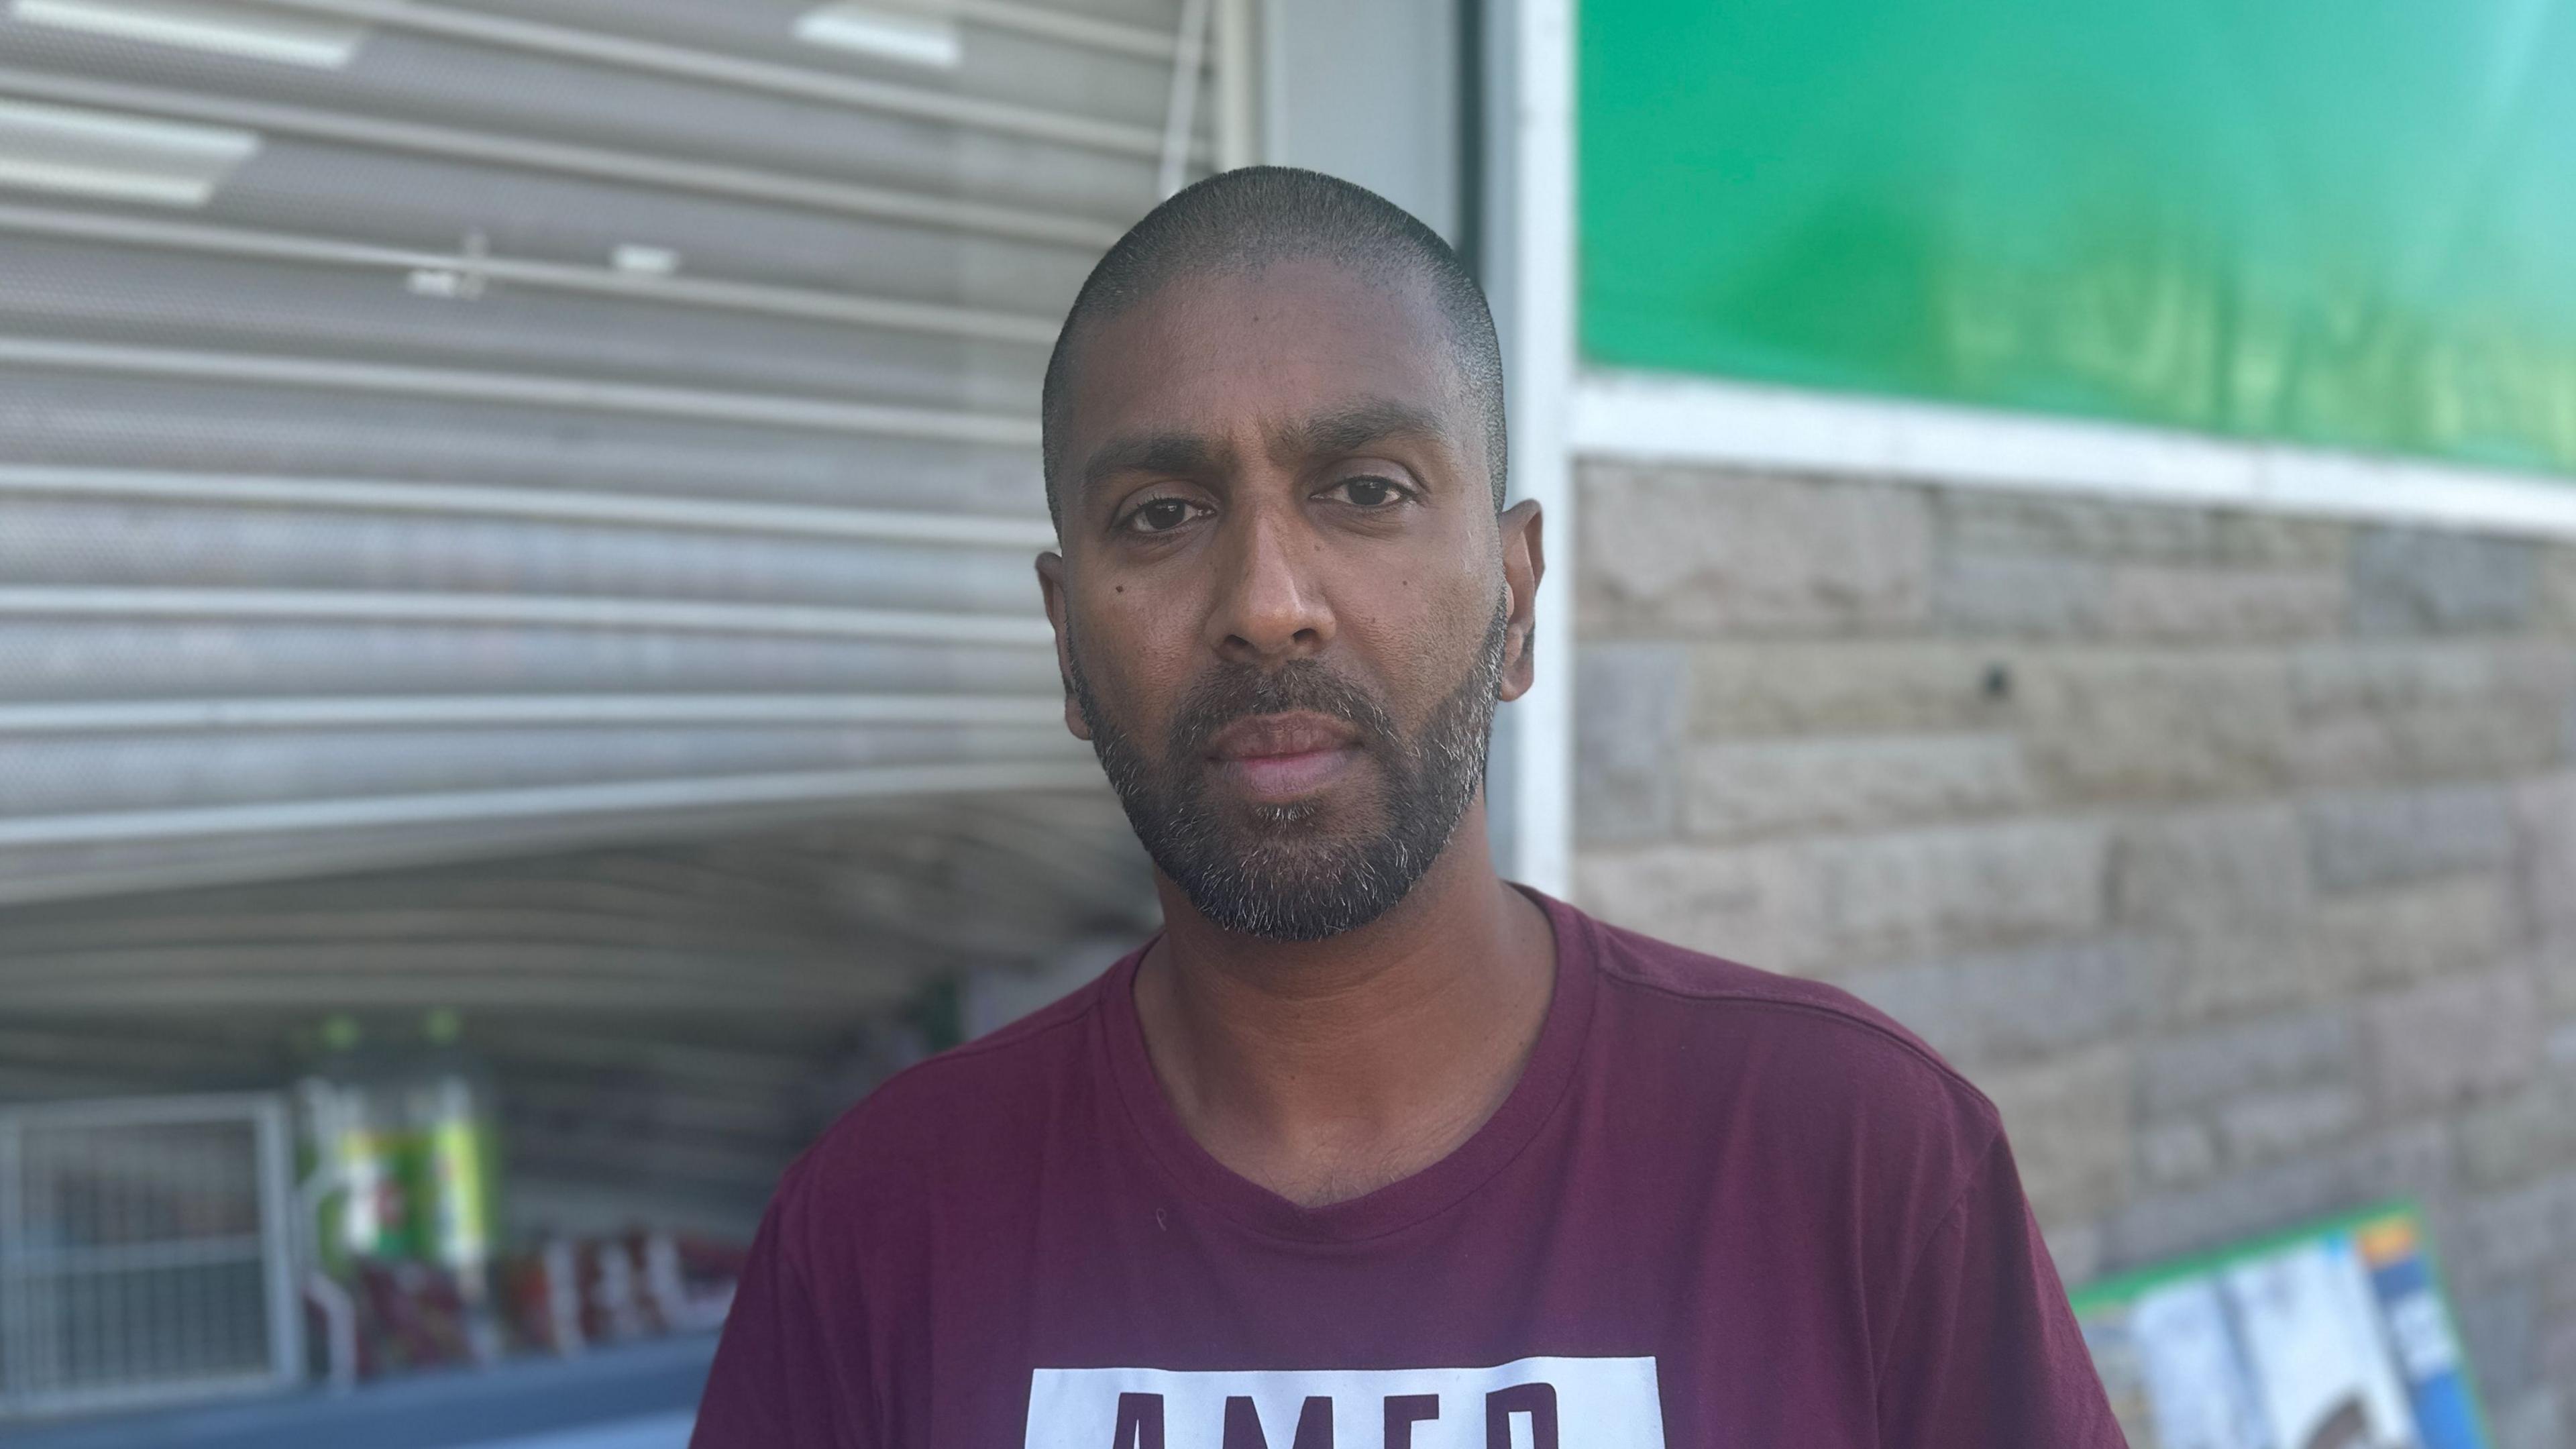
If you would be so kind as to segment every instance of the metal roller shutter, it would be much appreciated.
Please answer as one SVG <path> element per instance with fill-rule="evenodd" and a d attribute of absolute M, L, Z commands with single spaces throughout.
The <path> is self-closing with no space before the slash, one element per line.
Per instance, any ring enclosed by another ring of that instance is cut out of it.
<path fill-rule="evenodd" d="M 296 1044 L 323 1010 L 346 1010 L 398 1037 L 429 1007 L 465 1007 L 467 1044 L 494 1075 L 508 1155 L 508 1202 L 519 1230 L 620 1231 L 637 1221 L 747 1236 L 782 1166 L 846 1105 L 928 1043 L 911 1029 L 925 984 L 970 966 L 1102 965 L 1151 918 L 1151 892 L 1133 844 L 1115 850 L 1117 805 L 1101 792 L 1012 800 L 990 797 L 943 801 L 942 808 L 661 845 L 576 850 L 354 874 L 27 904 L 0 913 L 0 1102 L 276 1087 L 311 1066 Z"/>
<path fill-rule="evenodd" d="M 1208 0 L 792 4 L 771 1 L 9 0 L 0 16 L 0 904 L 712 832 L 911 799 L 977 797 L 989 815 L 1034 792 L 1097 793 L 1097 770 L 1057 723 L 1056 679 L 1027 557 L 1050 540 L 1036 474 L 1035 392 L 1055 322 L 1093 256 L 1175 179 L 1242 152 L 1240 78 L 1201 85 Z"/>

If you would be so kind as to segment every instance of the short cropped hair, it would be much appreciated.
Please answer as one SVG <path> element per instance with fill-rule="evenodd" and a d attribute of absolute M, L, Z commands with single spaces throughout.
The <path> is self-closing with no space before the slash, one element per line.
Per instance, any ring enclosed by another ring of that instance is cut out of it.
<path fill-rule="evenodd" d="M 1081 337 L 1094 322 L 1122 313 L 1173 281 L 1200 275 L 1251 270 L 1279 260 L 1316 259 L 1352 268 L 1368 279 L 1424 283 L 1446 331 L 1451 360 L 1483 428 L 1495 509 L 1504 507 L 1507 473 L 1503 364 L 1488 301 L 1473 274 L 1440 236 L 1400 207 L 1359 185 L 1315 171 L 1279 166 L 1255 166 L 1214 174 L 1178 192 L 1137 222 L 1097 263 L 1072 304 L 1050 357 L 1042 392 L 1042 462 L 1050 516 L 1061 530 L 1060 471 L 1065 418 Z"/>

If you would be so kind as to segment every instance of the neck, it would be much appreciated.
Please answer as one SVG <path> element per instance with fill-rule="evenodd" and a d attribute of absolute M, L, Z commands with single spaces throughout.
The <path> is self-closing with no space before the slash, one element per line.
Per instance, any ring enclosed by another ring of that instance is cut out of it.
<path fill-rule="evenodd" d="M 1488 850 L 1481 799 L 1463 815 L 1448 847 L 1401 903 L 1364 927 L 1316 942 L 1275 942 L 1229 932 L 1205 920 L 1169 880 L 1159 880 L 1167 932 L 1139 969 L 1135 995 L 1152 1065 L 1182 1123 L 1222 1164 L 1290 1199 L 1312 1205 L 1354 1197 L 1420 1170 L 1465 1141 L 1507 1097 L 1545 1020 L 1554 978 L 1553 940 L 1543 911 L 1498 877 Z"/>

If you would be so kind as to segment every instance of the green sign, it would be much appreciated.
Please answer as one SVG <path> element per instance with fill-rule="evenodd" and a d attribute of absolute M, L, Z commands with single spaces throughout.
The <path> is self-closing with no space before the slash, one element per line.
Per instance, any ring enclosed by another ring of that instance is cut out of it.
<path fill-rule="evenodd" d="M 2162 0 L 1579 0 L 1580 340 L 1591 362 L 2190 428 L 2206 432 L 2576 474 L 2576 0 Z"/>

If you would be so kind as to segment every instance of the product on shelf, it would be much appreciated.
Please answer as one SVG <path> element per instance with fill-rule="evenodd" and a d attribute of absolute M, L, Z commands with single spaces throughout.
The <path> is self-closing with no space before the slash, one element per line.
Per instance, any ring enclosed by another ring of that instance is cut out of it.
<path fill-rule="evenodd" d="M 410 1071 L 405 1113 L 414 1155 L 411 1196 L 416 1206 L 418 1257 L 445 1275 L 456 1288 L 471 1356 L 486 1361 L 500 1352 L 499 1320 L 492 1301 L 491 1262 L 499 1227 L 497 1200 L 499 1161 L 491 1088 L 479 1064 L 460 1047 L 461 1020 L 455 1011 L 432 1011 L 422 1026 L 427 1049 Z"/>
<path fill-rule="evenodd" d="M 359 1262 L 408 1259 L 413 1243 L 410 1157 L 399 1071 L 389 1055 L 366 1037 L 356 1019 L 343 1015 L 329 1018 L 320 1030 L 324 1053 L 314 1074 L 298 1086 L 305 1117 L 306 1166 L 324 1180 L 315 1230 L 321 1265 L 336 1277 L 348 1277 Z"/>
<path fill-rule="evenodd" d="M 497 1100 L 490 1076 L 464 1045 L 462 1019 L 444 1010 L 430 1013 L 412 1034 L 369 1033 L 348 1015 L 324 1022 L 314 1072 L 297 1086 L 306 1135 L 303 1157 L 315 1206 L 313 1259 L 346 1304 L 356 1377 L 482 1361 L 513 1351 L 573 1354 L 591 1345 L 717 1327 L 729 1306 L 743 1256 L 738 1246 L 638 1227 L 610 1237 L 547 1237 L 515 1253 L 503 1240 Z"/>

